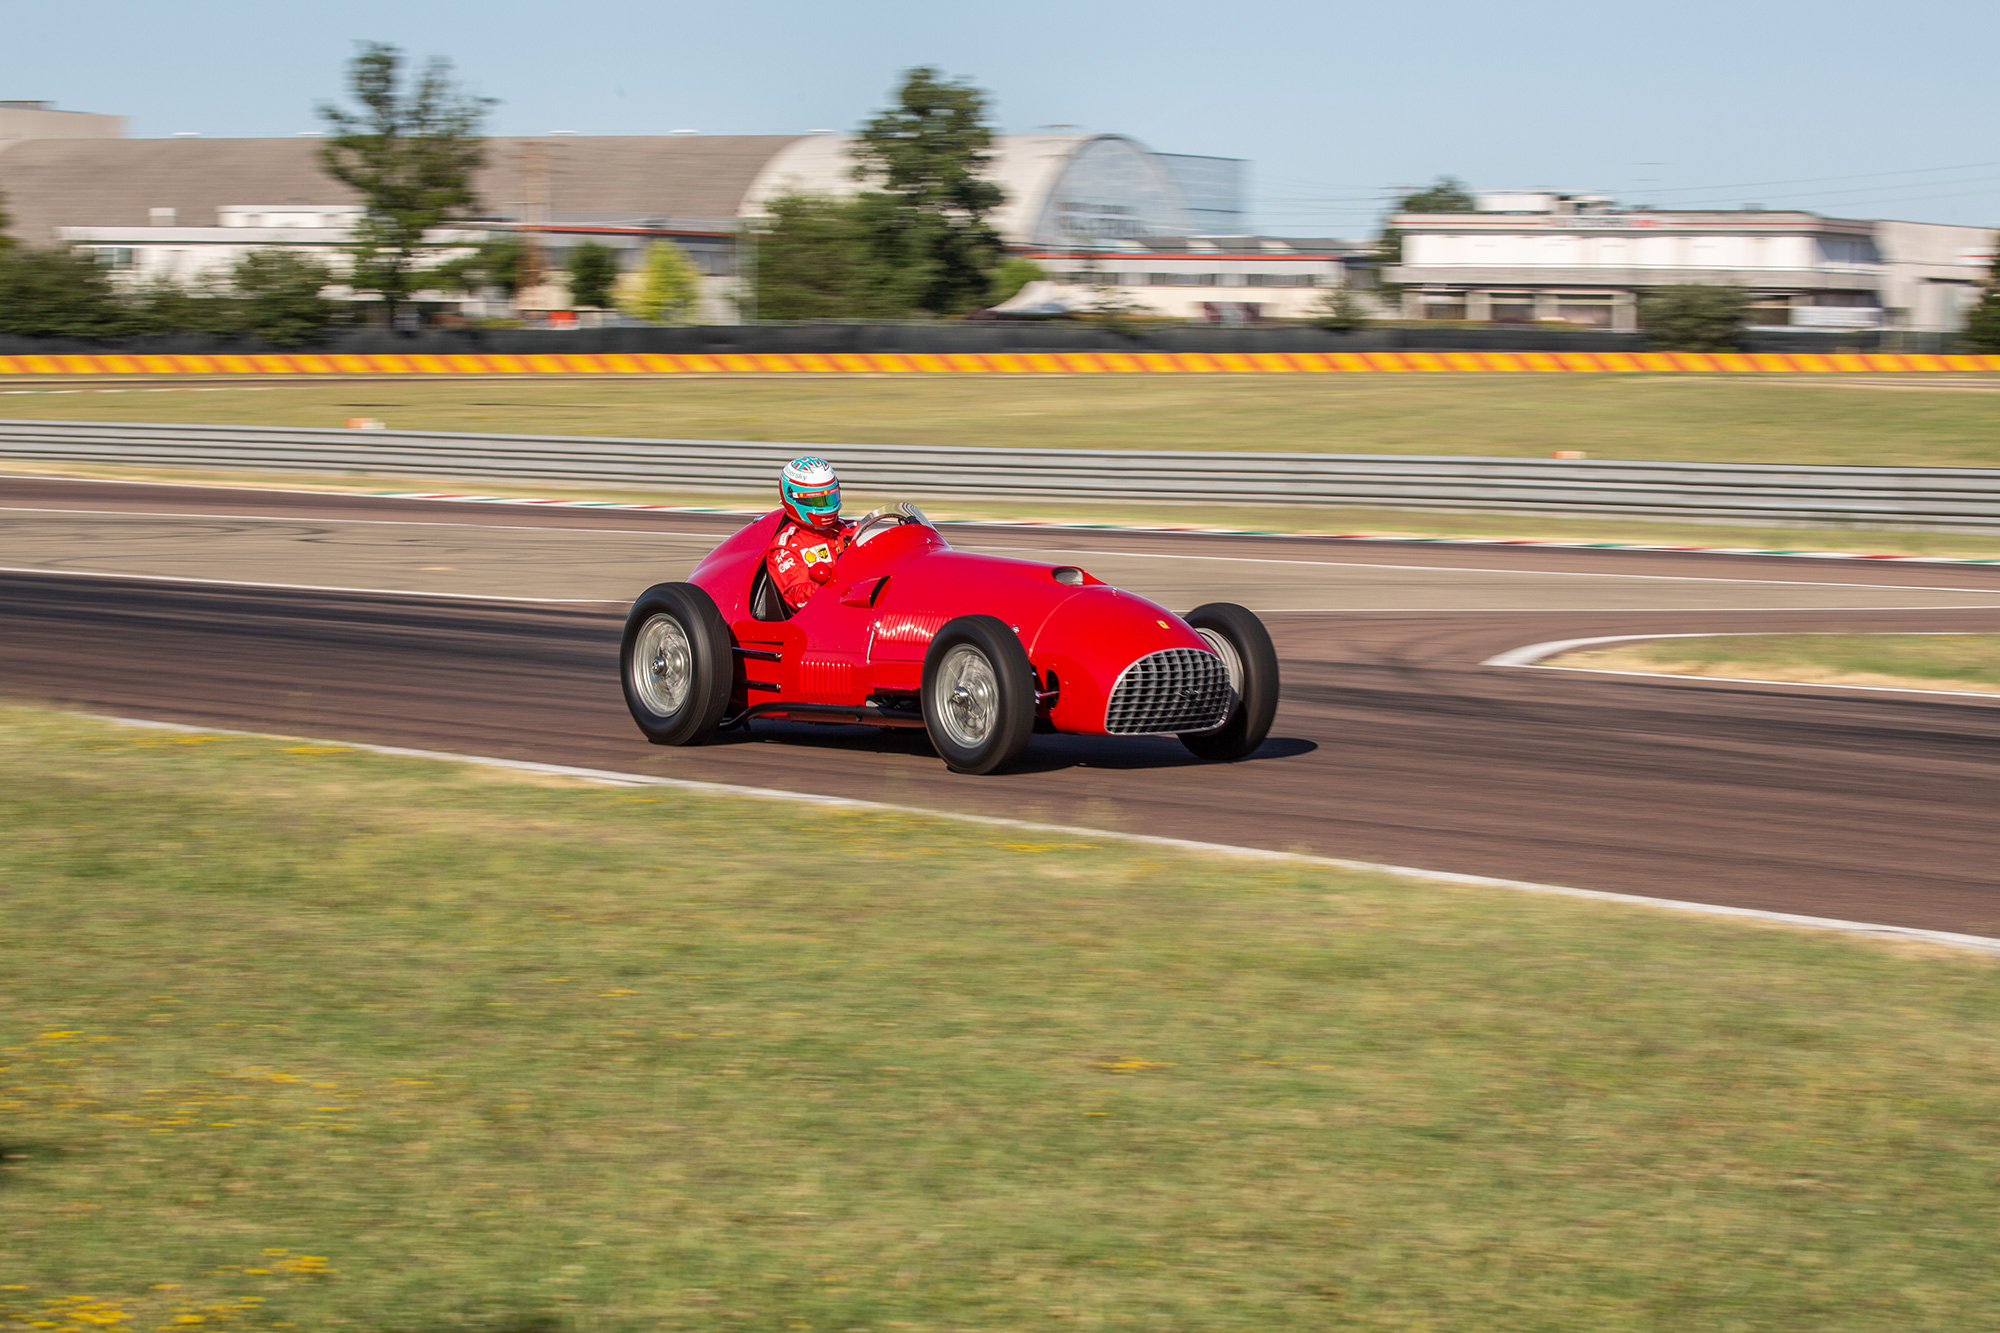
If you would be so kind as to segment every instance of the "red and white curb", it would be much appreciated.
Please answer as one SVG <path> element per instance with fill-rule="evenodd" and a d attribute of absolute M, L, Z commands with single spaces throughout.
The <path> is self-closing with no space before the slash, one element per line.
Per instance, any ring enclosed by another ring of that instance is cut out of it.
<path fill-rule="evenodd" d="M 935 819 L 1046 834 L 1157 847 L 1190 853 L 1384 875 L 1448 885 L 1538 893 L 1748 920 L 1976 951 L 2000 958 L 2000 939 L 1920 928 L 1887 925 L 1587 889 L 1281 851 L 908 806 L 818 794 L 347 741 L 323 740 L 107 715 L 78 714 L 92 720 L 120 725 L 201 734 L 238 736 L 334 746 L 381 755 L 463 764 L 568 778 L 605 785 L 667 788 L 715 797 L 779 801 L 836 809 Z"/>

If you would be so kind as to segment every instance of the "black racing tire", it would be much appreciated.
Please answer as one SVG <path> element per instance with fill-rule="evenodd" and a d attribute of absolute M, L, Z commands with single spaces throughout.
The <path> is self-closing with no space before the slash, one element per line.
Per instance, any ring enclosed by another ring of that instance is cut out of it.
<path fill-rule="evenodd" d="M 1228 664 L 1236 702 L 1222 726 L 1208 731 L 1180 734 L 1179 739 L 1190 752 L 1205 760 L 1224 762 L 1246 758 L 1262 744 L 1272 727 L 1280 691 L 1279 664 L 1270 636 L 1257 615 L 1238 604 L 1213 603 L 1200 606 L 1183 617 Z"/>
<path fill-rule="evenodd" d="M 699 744 L 714 735 L 729 705 L 734 669 L 733 639 L 727 624 L 708 592 L 689 583 L 665 583 L 648 588 L 633 604 L 624 629 L 620 655 L 620 678 L 628 708 L 642 733 L 654 744 L 681 746 Z"/>
<path fill-rule="evenodd" d="M 1030 661 L 1017 636 L 1005 622 L 988 615 L 970 615 L 954 619 L 940 629 L 927 650 L 922 672 L 921 707 L 930 741 L 949 767 L 958 772 L 979 775 L 992 773 L 1017 760 L 1030 742 L 1036 715 L 1036 682 Z"/>

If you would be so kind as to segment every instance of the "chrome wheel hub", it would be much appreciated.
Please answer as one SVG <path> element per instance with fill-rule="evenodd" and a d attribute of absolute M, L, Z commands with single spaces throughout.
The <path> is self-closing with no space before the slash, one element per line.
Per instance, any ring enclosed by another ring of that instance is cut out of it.
<path fill-rule="evenodd" d="M 692 648 L 685 627 L 672 615 L 656 614 L 643 625 L 635 641 L 630 670 L 633 688 L 649 710 L 658 716 L 672 717 L 686 705 L 693 686 Z"/>
<path fill-rule="evenodd" d="M 940 664 L 934 689 L 939 723 L 953 743 L 967 749 L 976 749 L 990 737 L 997 723 L 999 710 L 999 682 L 993 666 L 983 652 L 967 643 L 951 648 Z"/>

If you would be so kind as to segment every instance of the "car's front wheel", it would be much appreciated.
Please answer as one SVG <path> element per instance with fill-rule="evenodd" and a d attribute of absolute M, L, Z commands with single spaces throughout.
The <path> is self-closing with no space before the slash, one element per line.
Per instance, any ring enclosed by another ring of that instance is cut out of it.
<path fill-rule="evenodd" d="M 1016 760 L 1027 746 L 1035 721 L 1036 686 L 1032 666 L 1016 634 L 1003 622 L 993 616 L 973 615 L 950 620 L 935 636 L 927 652 L 922 673 L 921 703 L 927 731 L 936 751 L 954 771 L 987 775 Z"/>
<path fill-rule="evenodd" d="M 677 746 L 701 743 L 715 732 L 728 706 L 734 668 L 730 629 L 707 591 L 688 583 L 667 583 L 651 587 L 635 601 L 624 629 L 620 662 L 624 696 L 635 722 L 651 743 Z"/>
<path fill-rule="evenodd" d="M 1246 757 L 1261 745 L 1273 724 L 1279 693 L 1279 668 L 1274 646 L 1264 626 L 1254 613 L 1237 604 L 1211 603 L 1192 610 L 1184 618 L 1223 661 L 1228 672 L 1233 699 L 1232 707 L 1222 726 L 1206 731 L 1180 734 L 1179 739 L 1190 752 L 1208 761 L 1230 761 Z"/>

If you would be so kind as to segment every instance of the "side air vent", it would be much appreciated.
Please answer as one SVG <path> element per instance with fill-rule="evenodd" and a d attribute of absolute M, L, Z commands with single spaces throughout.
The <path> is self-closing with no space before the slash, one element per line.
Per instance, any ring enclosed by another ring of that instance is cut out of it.
<path fill-rule="evenodd" d="M 1213 729 L 1226 721 L 1235 701 L 1224 662 L 1213 653 L 1187 648 L 1175 648 L 1152 653 L 1137 660 L 1122 673 L 1112 690 L 1106 713 L 1106 732 L 1121 735 L 1193 732 Z"/>
<path fill-rule="evenodd" d="M 1077 567 L 1069 566 L 1052 568 L 1051 575 L 1059 583 L 1071 586 L 1081 586 L 1085 581 L 1084 571 Z"/>

